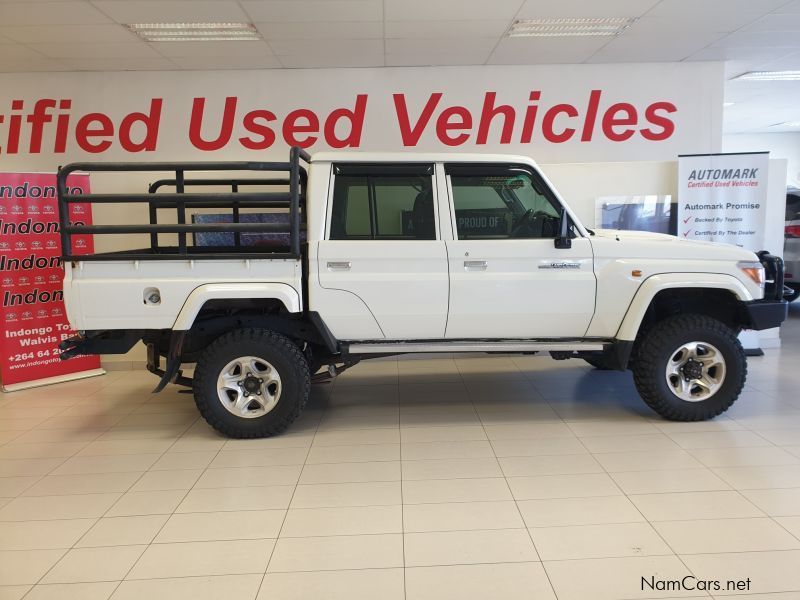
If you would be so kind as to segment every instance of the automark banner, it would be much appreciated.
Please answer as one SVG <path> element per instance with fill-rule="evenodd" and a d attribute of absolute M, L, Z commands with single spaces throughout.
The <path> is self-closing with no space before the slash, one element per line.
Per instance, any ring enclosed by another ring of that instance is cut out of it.
<path fill-rule="evenodd" d="M 678 174 L 679 178 L 678 195 L 678 237 L 685 239 L 729 243 L 755 251 L 765 249 L 767 187 L 769 160 L 769 152 L 752 153 L 689 155 L 679 156 Z M 748 353 L 754 355 L 761 354 L 758 332 L 745 331 L 740 334 L 740 340 Z"/>
<path fill-rule="evenodd" d="M 98 356 L 81 356 L 67 362 L 60 361 L 58 345 L 62 340 L 75 334 L 68 324 L 63 299 L 61 251 L 56 193 L 56 174 L 30 173 L 0 173 L 0 311 L 2 334 L 0 341 L 0 377 L 3 391 L 10 391 L 103 373 Z M 91 224 L 90 204 L 77 203 L 70 206 L 70 220 L 74 223 Z M 87 193 L 89 189 L 89 175 L 73 175 L 67 182 L 73 194 Z M 75 252 L 86 252 L 92 249 L 92 236 L 74 236 Z"/>
<path fill-rule="evenodd" d="M 764 250 L 769 152 L 756 153 L 688 155 L 679 156 L 678 234 L 682 239 L 730 243 L 755 251 Z"/>

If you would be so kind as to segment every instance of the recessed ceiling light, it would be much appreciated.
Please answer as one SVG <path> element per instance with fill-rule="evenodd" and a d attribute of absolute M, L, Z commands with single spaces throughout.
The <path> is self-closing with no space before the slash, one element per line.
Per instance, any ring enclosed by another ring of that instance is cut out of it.
<path fill-rule="evenodd" d="M 800 71 L 796 70 L 787 70 L 783 71 L 754 71 L 748 72 L 733 78 L 734 80 L 757 81 L 793 81 L 800 80 Z"/>
<path fill-rule="evenodd" d="M 723 107 L 729 107 L 735 105 L 735 103 L 733 102 L 724 102 L 723 105 Z"/>
<path fill-rule="evenodd" d="M 553 18 L 551 19 L 530 19 L 516 20 L 507 32 L 507 37 L 555 37 L 578 36 L 615 36 L 621 33 L 637 20 L 633 18 Z"/>
<path fill-rule="evenodd" d="M 146 41 L 151 42 L 213 41 L 255 41 L 263 38 L 253 24 L 249 23 L 136 23 L 134 24 L 125 24 L 127 28 Z"/>

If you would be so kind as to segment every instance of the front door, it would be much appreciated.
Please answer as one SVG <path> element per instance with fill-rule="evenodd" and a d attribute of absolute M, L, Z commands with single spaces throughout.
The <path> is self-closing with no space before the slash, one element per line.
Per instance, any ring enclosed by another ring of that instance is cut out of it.
<path fill-rule="evenodd" d="M 344 163 L 335 165 L 326 239 L 319 243 L 318 256 L 319 281 L 322 288 L 341 291 L 334 302 L 325 300 L 321 316 L 339 339 L 363 339 L 364 312 L 369 310 L 380 328 L 379 336 L 388 339 L 419 339 L 443 337 L 447 318 L 448 278 L 445 244 L 439 235 L 433 164 L 394 164 L 366 165 Z"/>
<path fill-rule="evenodd" d="M 456 240 L 447 242 L 450 282 L 450 301 L 446 337 L 455 339 L 583 337 L 594 313 L 596 283 L 593 267 L 593 256 L 590 241 L 579 235 L 573 239 L 571 249 L 556 249 L 554 243 L 562 208 L 545 183 L 529 166 L 452 164 L 446 166 Z"/>

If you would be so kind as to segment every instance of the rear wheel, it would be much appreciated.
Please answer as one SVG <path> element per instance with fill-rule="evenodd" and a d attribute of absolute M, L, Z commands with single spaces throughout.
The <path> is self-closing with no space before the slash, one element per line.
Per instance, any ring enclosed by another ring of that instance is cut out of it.
<path fill-rule="evenodd" d="M 227 436 L 235 438 L 253 438 L 270 436 L 282 432 L 300 415 L 308 399 L 310 382 L 308 362 L 298 347 L 286 337 L 265 329 L 241 329 L 232 331 L 215 340 L 200 356 L 194 374 L 194 398 L 200 413 L 213 428 Z"/>
<path fill-rule="evenodd" d="M 664 320 L 651 328 L 638 345 L 633 370 L 635 384 L 643 400 L 656 412 L 667 419 L 679 421 L 697 421 L 713 418 L 728 409 L 738 397 L 745 382 L 747 368 L 745 353 L 734 332 L 721 322 L 703 315 L 679 315 Z"/>

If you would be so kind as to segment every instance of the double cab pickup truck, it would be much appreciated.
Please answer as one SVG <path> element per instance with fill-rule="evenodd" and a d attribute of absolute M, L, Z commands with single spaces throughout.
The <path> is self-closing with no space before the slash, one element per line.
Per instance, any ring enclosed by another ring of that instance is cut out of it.
<path fill-rule="evenodd" d="M 280 434 L 302 413 L 313 381 L 333 376 L 365 359 L 410 353 L 548 353 L 555 359 L 579 358 L 600 369 L 630 370 L 643 401 L 665 419 L 688 421 L 709 419 L 728 409 L 739 395 L 746 378 L 746 355 L 736 336 L 743 329 L 760 330 L 779 326 L 787 316 L 781 259 L 764 251 L 758 254 L 730 245 L 684 241 L 665 234 L 587 229 L 529 157 L 482 154 L 308 153 L 292 147 L 288 162 L 86 163 L 63 166 L 58 177 L 60 224 L 65 271 L 64 294 L 69 321 L 80 335 L 62 343 L 62 355 L 127 353 L 140 340 L 148 347 L 148 369 L 160 377 L 156 392 L 169 383 L 192 387 L 197 408 L 210 425 L 228 437 L 247 438 Z M 116 191 L 157 172 L 168 178 L 153 181 L 146 193 L 76 193 L 66 185 L 70 173 L 102 172 L 103 183 L 119 177 Z M 87 225 L 70 217 L 77 204 L 104 205 L 103 215 L 120 205 L 134 205 L 124 214 L 141 216 L 138 222 Z M 101 251 L 84 253 L 90 234 Z M 191 378 L 183 371 L 194 364 Z"/>

